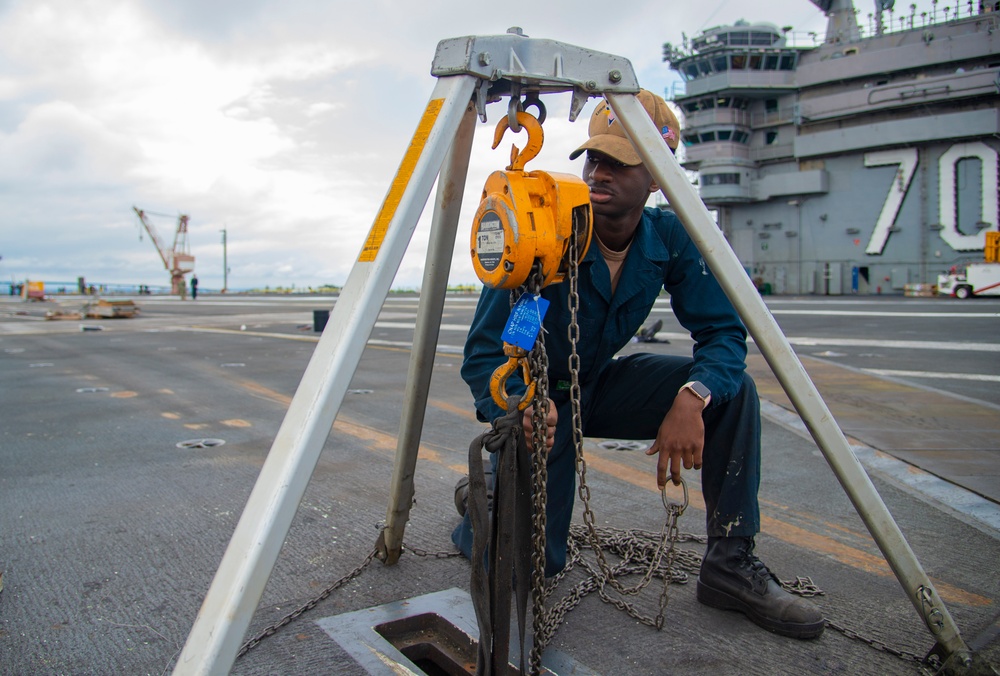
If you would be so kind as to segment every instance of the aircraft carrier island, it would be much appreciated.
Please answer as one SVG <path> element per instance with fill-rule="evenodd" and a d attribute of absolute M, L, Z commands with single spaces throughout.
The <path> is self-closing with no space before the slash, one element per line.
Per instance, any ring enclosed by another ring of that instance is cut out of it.
<path fill-rule="evenodd" d="M 995 2 L 941 4 L 928 14 L 882 0 L 868 12 L 857 12 L 851 0 L 813 0 L 828 16 L 827 32 L 808 48 L 791 45 L 790 27 L 741 22 L 704 31 L 682 46 L 664 44 L 664 59 L 684 80 L 683 93 L 671 96 L 683 114 L 684 167 L 696 173 L 701 198 L 717 212 L 718 221 L 742 263 L 762 291 L 777 294 L 930 294 L 938 275 L 982 259 L 986 232 L 998 230 L 997 174 L 1000 125 L 1000 43 L 997 36 L 1000 20 Z"/>

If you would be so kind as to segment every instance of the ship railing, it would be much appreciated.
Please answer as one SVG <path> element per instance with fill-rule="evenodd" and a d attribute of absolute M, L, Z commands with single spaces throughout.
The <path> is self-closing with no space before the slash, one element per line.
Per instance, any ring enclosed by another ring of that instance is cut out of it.
<path fill-rule="evenodd" d="M 738 159 L 749 160 L 749 147 L 743 144 L 730 142 L 711 142 L 685 147 L 686 162 L 701 162 L 706 160 L 725 159 Z"/>
<path fill-rule="evenodd" d="M 794 119 L 795 115 L 795 108 L 790 106 L 774 111 L 758 112 L 752 113 L 750 120 L 751 126 L 755 128 L 774 125 L 791 123 Z"/>
<path fill-rule="evenodd" d="M 901 14 L 891 11 L 883 12 L 882 21 L 882 34 L 888 34 L 904 32 L 912 30 L 920 30 L 953 22 L 961 19 L 989 17 L 991 12 L 980 12 L 978 1 L 956 2 L 952 5 L 939 8 L 935 2 L 931 11 L 916 12 L 916 5 L 910 5 L 910 12 Z M 876 14 L 868 12 L 867 17 L 867 27 L 861 25 L 862 35 L 869 37 L 876 35 L 878 27 Z"/>
<path fill-rule="evenodd" d="M 710 125 L 733 125 L 749 127 L 751 123 L 751 117 L 747 110 L 729 108 L 718 108 L 714 109 L 702 110 L 684 114 L 685 127 L 689 128 Z"/>
<path fill-rule="evenodd" d="M 792 157 L 794 154 L 794 145 L 791 143 L 776 143 L 763 146 L 749 148 L 749 159 L 755 162 L 765 161 L 774 159 Z"/>
<path fill-rule="evenodd" d="M 898 15 L 892 11 L 883 12 L 881 35 L 893 34 L 915 30 L 921 30 L 951 23 L 958 20 L 976 18 L 1000 22 L 1000 12 L 978 11 L 979 2 L 969 2 L 957 2 L 952 6 L 938 8 L 936 2 L 932 11 L 916 12 L 911 4 L 911 12 Z M 825 43 L 824 36 L 814 31 L 802 31 L 788 30 L 783 32 L 786 47 L 809 49 Z M 875 13 L 867 12 L 867 26 L 863 22 L 861 12 L 857 11 L 859 22 L 859 30 L 862 38 L 870 38 L 877 34 Z M 689 48 L 674 48 L 673 60 L 681 60 L 702 53 Z M 671 90 L 668 100 L 676 96 L 684 96 L 683 83 L 679 83 L 680 92 Z"/>

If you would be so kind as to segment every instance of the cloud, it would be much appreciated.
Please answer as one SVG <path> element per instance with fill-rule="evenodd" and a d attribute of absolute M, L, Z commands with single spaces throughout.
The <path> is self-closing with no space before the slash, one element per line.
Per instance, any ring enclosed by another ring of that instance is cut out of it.
<path fill-rule="evenodd" d="M 707 26 L 735 21 L 747 7 L 724 1 L 711 7 L 640 0 L 616 6 L 585 0 L 555 0 L 522 10 L 449 0 L 356 2 L 307 0 L 38 0 L 0 3 L 0 179 L 0 278 L 75 279 L 78 274 L 99 282 L 168 284 L 168 277 L 151 243 L 139 239 L 133 204 L 153 213 L 190 214 L 190 240 L 202 289 L 222 287 L 221 229 L 227 229 L 231 287 L 343 284 L 356 258 L 436 83 L 429 71 L 439 40 L 458 36 L 498 34 L 518 25 L 531 37 L 556 40 L 630 58 L 643 86 L 663 92 L 679 79 L 661 62 L 661 46 Z M 512 134 L 496 152 L 490 149 L 493 127 L 505 110 L 503 103 L 488 106 L 489 122 L 478 127 L 452 267 L 453 282 L 476 282 L 467 253 L 470 221 L 487 174 L 506 165 Z M 577 173 L 580 167 L 566 158 L 585 133 L 583 125 L 568 123 L 569 95 L 547 98 L 546 146 L 531 168 Z M 396 279 L 397 286 L 419 287 L 429 225 L 427 207 Z M 802 30 L 822 30 L 824 17 L 805 0 L 778 0 L 765 10 L 769 17 L 803 16 Z M 157 227 L 172 233 L 176 216 L 158 218 Z"/>
<path fill-rule="evenodd" d="M 77 187 L 77 181 L 93 187 L 118 182 L 123 168 L 134 167 L 140 153 L 139 147 L 131 137 L 103 124 L 96 118 L 65 101 L 52 101 L 32 108 L 13 133 L 0 137 L 0 182 L 18 185 L 23 190 L 40 181 L 64 187 Z"/>

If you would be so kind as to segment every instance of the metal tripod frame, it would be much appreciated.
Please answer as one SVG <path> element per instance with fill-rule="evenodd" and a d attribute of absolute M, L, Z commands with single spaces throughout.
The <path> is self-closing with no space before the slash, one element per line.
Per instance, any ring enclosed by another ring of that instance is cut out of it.
<path fill-rule="evenodd" d="M 438 80 L 366 241 L 338 299 L 277 434 L 174 669 L 174 674 L 226 674 L 231 668 L 297 510 L 435 180 L 439 178 L 385 524 L 377 544 L 381 558 L 388 566 L 398 560 L 414 491 L 413 480 L 450 267 L 473 140 L 476 114 L 485 122 L 485 104 L 509 95 L 513 105 L 522 91 L 537 94 L 572 92 L 570 120 L 574 121 L 590 97 L 606 97 L 650 171 L 730 299 L 878 545 L 912 603 L 946 655 L 968 665 L 971 653 L 953 620 L 802 365 L 707 210 L 635 95 L 640 89 L 630 62 L 623 58 L 549 40 L 529 39 L 513 28 L 506 35 L 461 37 L 439 42 L 431 72 Z"/>

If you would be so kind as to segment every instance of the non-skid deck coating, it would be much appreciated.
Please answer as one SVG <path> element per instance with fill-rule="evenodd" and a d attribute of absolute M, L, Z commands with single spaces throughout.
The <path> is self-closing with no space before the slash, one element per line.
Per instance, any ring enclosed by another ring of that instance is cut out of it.
<path fill-rule="evenodd" d="M 314 346 L 311 311 L 334 301 L 205 298 L 192 302 L 137 299 L 143 309 L 136 319 L 84 322 L 103 330 L 81 331 L 81 322 L 41 321 L 38 307 L 4 302 L 0 308 L 0 566 L 0 674 L 160 674 L 171 670 Z M 803 353 L 803 362 L 850 439 L 892 465 L 872 473 L 873 480 L 968 641 L 985 636 L 981 655 L 998 662 L 1000 644 L 990 632 L 1000 611 L 999 531 L 959 507 L 978 501 L 988 519 L 997 468 L 996 407 L 852 369 Z M 357 565 L 373 547 L 385 509 L 416 304 L 413 298 L 387 300 L 251 625 L 251 635 L 300 605 Z M 794 423 L 796 418 L 758 356 L 749 363 L 765 400 L 761 556 L 781 578 L 808 575 L 827 593 L 816 600 L 831 620 L 898 650 L 922 655 L 934 644 L 817 449 Z M 736 615 L 699 606 L 690 584 L 671 586 L 666 629 L 658 633 L 591 597 L 570 613 L 551 646 L 602 674 L 725 673 L 767 674 L 830 673 L 871 674 L 918 673 L 915 665 L 829 630 L 817 641 L 801 642 L 770 635 Z M 454 588 L 468 589 L 468 565 L 461 559 L 407 554 L 392 568 L 374 562 L 360 576 L 235 663 L 233 674 L 362 674 L 362 667 L 316 624 L 317 620 Z M 447 301 L 416 476 L 416 500 L 405 540 L 414 549 L 450 553 L 449 531 L 457 522 L 451 491 L 465 466 L 468 443 L 482 428 L 471 413 L 468 392 L 458 376 L 461 346 L 475 298 L 461 295 Z M 649 459 L 640 451 L 608 449 L 588 439 L 589 475 L 599 525 L 659 529 L 664 518 Z M 704 516 L 696 489 L 681 530 L 704 534 Z M 918 489 L 930 482 L 959 492 L 958 508 Z M 894 459 L 908 452 L 923 464 L 932 456 L 946 459 L 926 472 Z M 690 344 L 673 338 L 670 343 L 636 345 L 628 349 L 690 351 Z M 654 614 L 659 596 L 654 590 L 637 599 L 642 612 Z M 178 443 L 203 438 L 223 439 L 222 446 L 178 448 Z M 704 546 L 687 542 L 682 547 L 700 553 Z"/>

